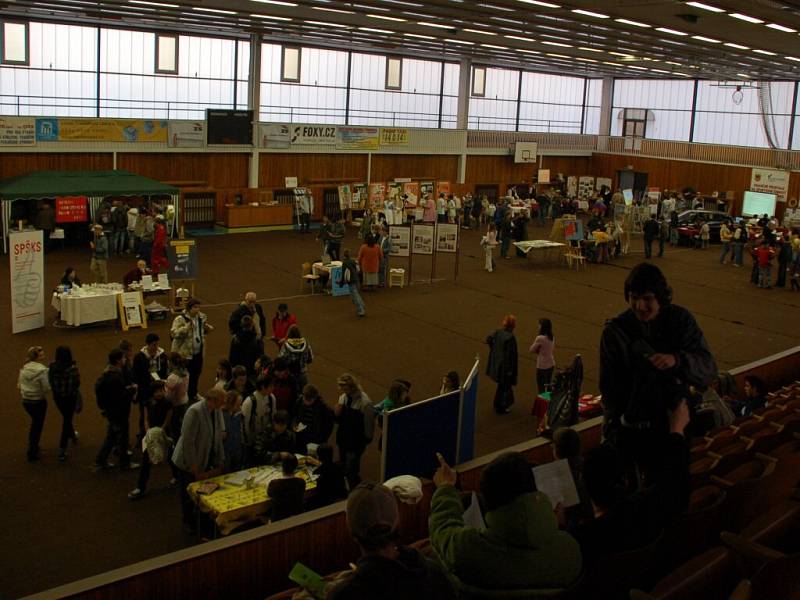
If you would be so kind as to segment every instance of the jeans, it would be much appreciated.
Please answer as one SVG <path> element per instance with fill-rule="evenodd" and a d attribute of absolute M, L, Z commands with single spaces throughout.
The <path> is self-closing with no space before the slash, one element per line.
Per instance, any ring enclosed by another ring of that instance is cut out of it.
<path fill-rule="evenodd" d="M 203 365 L 203 355 L 202 350 L 198 354 L 194 354 L 187 364 L 187 368 L 189 375 L 189 380 L 187 393 L 190 402 L 194 402 L 197 397 L 198 385 Z"/>
<path fill-rule="evenodd" d="M 341 243 L 337 242 L 327 242 L 327 248 L 326 252 L 330 257 L 331 261 L 336 261 L 340 260 L 340 253 Z"/>
<path fill-rule="evenodd" d="M 111 452 L 115 446 L 118 450 L 120 468 L 126 468 L 130 463 L 130 458 L 128 454 L 128 418 L 118 417 L 111 418 L 107 416 L 107 431 L 105 439 L 95 459 L 96 464 L 101 465 L 105 465 Z"/>
<path fill-rule="evenodd" d="M 719 260 L 720 264 L 724 264 L 725 261 L 728 254 L 731 249 L 731 245 L 730 242 L 723 242 L 722 247 L 721 255 Z M 735 256 L 735 249 L 733 253 L 734 258 Z"/>
<path fill-rule="evenodd" d="M 119 231 L 114 231 L 110 234 L 109 245 L 109 253 L 121 254 L 125 250 L 126 244 L 126 238 L 127 230 L 121 230 Z"/>
<path fill-rule="evenodd" d="M 363 454 L 363 450 L 347 449 L 339 445 L 339 455 L 343 470 L 349 486 L 349 490 L 353 490 L 361 481 L 360 474 L 360 466 L 361 458 Z"/>
<path fill-rule="evenodd" d="M 144 451 L 142 454 L 142 459 L 136 487 L 143 492 L 146 491 L 149 480 L 152 465 L 150 461 L 148 452 Z"/>
<path fill-rule="evenodd" d="M 349 284 L 349 288 L 350 294 L 352 301 L 356 308 L 358 316 L 363 316 L 365 313 L 365 306 L 362 298 L 359 291 L 357 284 Z"/>
<path fill-rule="evenodd" d="M 552 377 L 554 371 L 554 367 L 546 369 L 537 369 L 536 376 L 537 385 L 537 389 L 540 394 L 547 391 L 547 386 L 551 383 Z"/>
<path fill-rule="evenodd" d="M 644 238 L 644 246 L 645 258 L 649 260 L 652 256 L 652 245 L 653 241 L 652 239 Z"/>
<path fill-rule="evenodd" d="M 766 288 L 771 287 L 771 265 L 767 265 L 766 267 L 758 267 L 758 287 L 762 288 Z"/>
<path fill-rule="evenodd" d="M 498 383 L 494 399 L 494 409 L 499 414 L 506 412 L 514 402 L 513 386 L 505 383 Z"/>
<path fill-rule="evenodd" d="M 733 242 L 733 263 L 739 266 L 742 266 L 743 262 L 743 250 L 744 244 L 741 242 Z"/>
<path fill-rule="evenodd" d="M 300 231 L 308 232 L 310 229 L 310 213 L 302 213 L 299 215 L 300 227 Z"/>
<path fill-rule="evenodd" d="M 41 401 L 23 402 L 23 406 L 30 416 L 32 420 L 29 432 L 27 455 L 29 459 L 35 459 L 39 453 L 39 444 L 45 420 L 47 409 L 47 404 L 46 400 L 39 400 Z"/>
<path fill-rule="evenodd" d="M 388 270 L 389 266 L 388 264 L 388 260 L 384 259 L 380 261 L 378 274 L 379 274 L 379 287 L 385 287 L 387 281 L 388 275 Z"/>
<path fill-rule="evenodd" d="M 501 249 L 500 254 L 502 258 L 506 258 L 508 253 L 509 248 L 511 244 L 511 238 L 508 236 L 504 236 L 501 241 Z"/>
<path fill-rule="evenodd" d="M 74 396 L 70 397 L 60 397 L 54 395 L 54 400 L 57 407 L 63 418 L 59 447 L 61 450 L 65 450 L 70 439 L 75 439 L 75 431 L 72 421 L 76 405 L 76 399 Z"/>

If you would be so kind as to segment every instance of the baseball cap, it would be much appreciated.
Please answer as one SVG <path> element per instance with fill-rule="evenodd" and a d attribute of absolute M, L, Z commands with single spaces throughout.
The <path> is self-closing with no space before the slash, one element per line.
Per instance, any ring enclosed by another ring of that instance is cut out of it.
<path fill-rule="evenodd" d="M 362 482 L 351 492 L 347 499 L 346 512 L 347 522 L 351 535 L 360 539 L 384 538 L 396 530 L 399 524 L 399 514 L 396 500 L 391 490 L 381 484 L 368 482 Z"/>

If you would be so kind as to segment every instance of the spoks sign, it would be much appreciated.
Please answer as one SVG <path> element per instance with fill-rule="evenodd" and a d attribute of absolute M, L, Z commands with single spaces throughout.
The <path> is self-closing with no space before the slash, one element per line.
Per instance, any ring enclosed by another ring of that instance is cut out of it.
<path fill-rule="evenodd" d="M 14 232 L 10 233 L 10 249 L 9 253 L 11 294 L 12 332 L 17 333 L 43 327 L 44 323 L 44 300 L 43 261 L 44 251 L 42 230 L 30 230 L 32 231 Z"/>

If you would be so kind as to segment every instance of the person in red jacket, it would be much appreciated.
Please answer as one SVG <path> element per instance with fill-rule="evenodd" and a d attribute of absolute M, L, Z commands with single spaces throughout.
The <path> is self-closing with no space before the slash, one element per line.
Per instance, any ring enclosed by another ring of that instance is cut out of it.
<path fill-rule="evenodd" d="M 166 257 L 166 244 L 167 234 L 165 222 L 163 215 L 156 215 L 155 220 L 154 238 L 151 257 L 151 266 L 154 277 L 160 272 L 165 272 L 169 269 L 169 264 Z"/>
<path fill-rule="evenodd" d="M 752 250 L 752 254 L 758 267 L 758 287 L 761 288 L 771 289 L 771 261 L 775 254 L 774 250 L 770 246 L 768 241 L 764 239 L 759 247 Z"/>
<path fill-rule="evenodd" d="M 296 315 L 289 313 L 287 304 L 282 303 L 278 305 L 278 311 L 272 321 L 272 339 L 280 349 L 284 342 L 287 336 L 289 328 L 297 322 Z"/>

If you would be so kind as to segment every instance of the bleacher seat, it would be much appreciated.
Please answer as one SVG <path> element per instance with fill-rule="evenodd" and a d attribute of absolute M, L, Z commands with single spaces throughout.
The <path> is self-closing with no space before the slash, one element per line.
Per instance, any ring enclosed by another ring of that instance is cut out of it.
<path fill-rule="evenodd" d="M 735 587 L 739 579 L 734 558 L 732 552 L 723 546 L 716 546 L 688 560 L 673 572 L 662 579 L 648 593 L 635 589 L 630 592 L 630 600 L 689 600 L 693 599 L 714 600 L 726 600 Z"/>
<path fill-rule="evenodd" d="M 765 508 L 765 498 L 762 489 L 774 473 L 777 461 L 770 457 L 760 455 L 730 471 L 722 477 L 711 475 L 711 481 L 726 491 L 727 497 L 721 509 L 726 518 L 725 527 L 731 531 L 738 532 L 758 514 Z"/>

